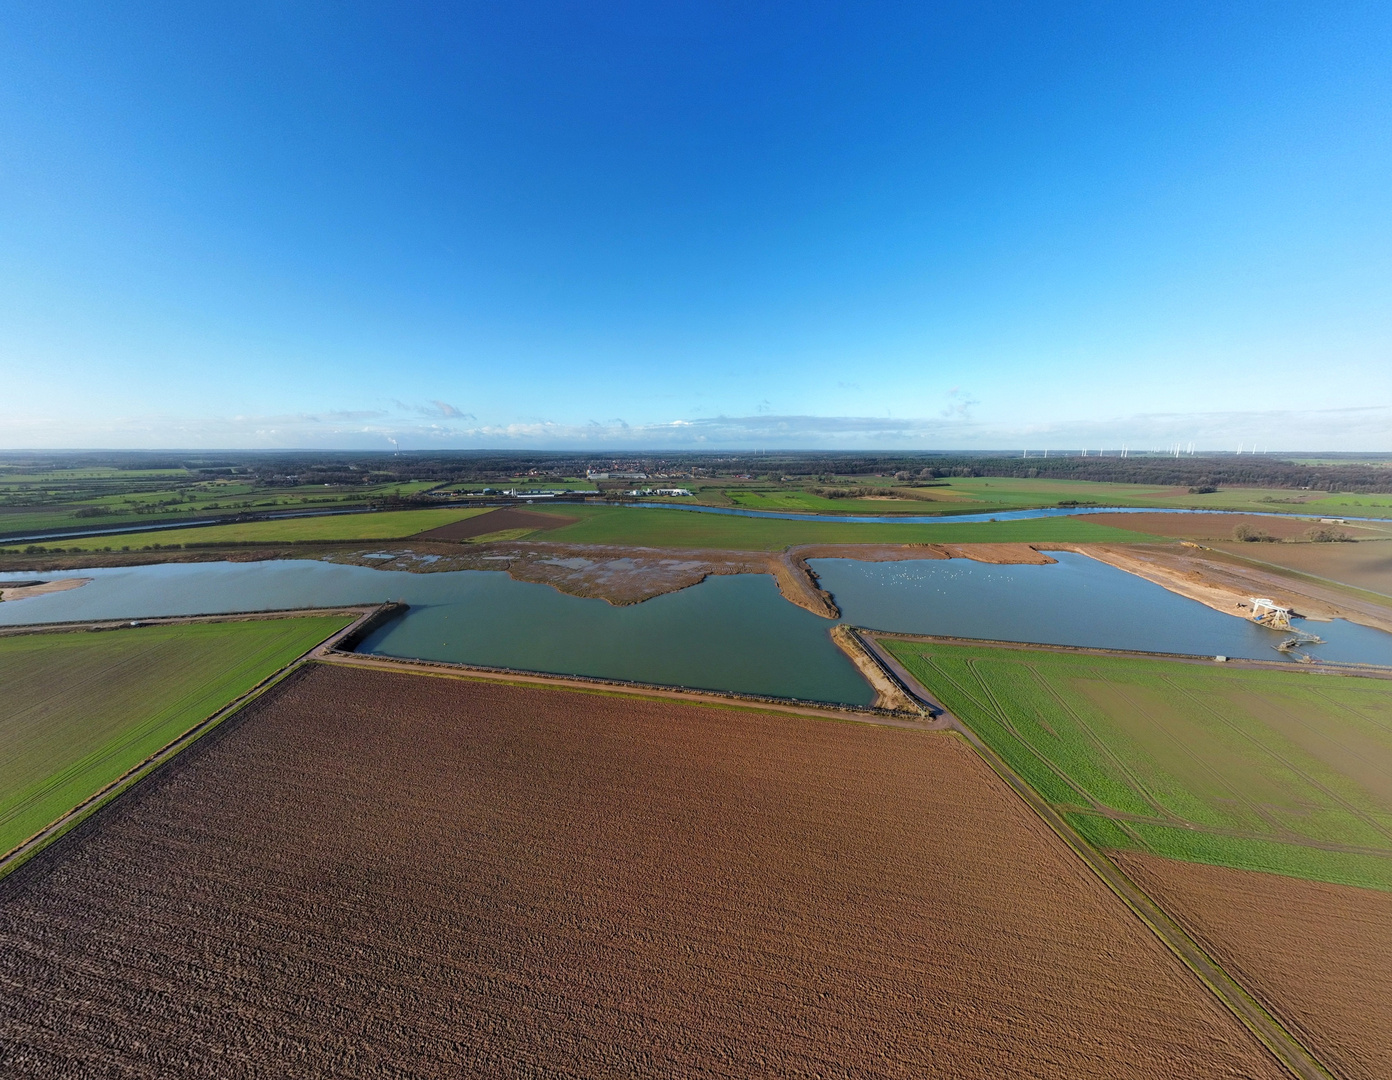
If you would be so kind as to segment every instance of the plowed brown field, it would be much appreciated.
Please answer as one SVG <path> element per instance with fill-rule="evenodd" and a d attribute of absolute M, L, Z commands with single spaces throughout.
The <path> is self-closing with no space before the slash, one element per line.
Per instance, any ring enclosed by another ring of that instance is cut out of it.
<path fill-rule="evenodd" d="M 1313 528 L 1320 527 L 1317 521 L 1306 518 L 1267 516 L 1258 514 L 1224 513 L 1189 514 L 1156 512 L 1106 514 L 1102 519 L 1107 525 L 1150 535 L 1181 538 L 1231 540 L 1236 526 L 1245 525 L 1257 532 L 1281 539 L 1302 539 Z M 1334 527 L 1356 538 L 1372 537 L 1380 534 L 1376 527 L 1370 528 L 1357 525 L 1342 525 Z M 1078 520 L 1085 520 L 1091 515 L 1082 515 Z M 1258 544 L 1248 544 L 1255 552 Z"/>
<path fill-rule="evenodd" d="M 1387 1080 L 1392 1070 L 1392 894 L 1263 873 L 1173 861 L 1140 854 L 1121 853 L 1114 856 L 1124 869 L 1189 930 L 1224 967 L 1247 985 L 1340 1076 L 1362 1080 Z"/>
<path fill-rule="evenodd" d="M 555 514 L 538 513 L 522 509 L 502 508 L 420 533 L 417 538 L 428 540 L 459 541 L 497 532 L 522 529 L 549 530 L 572 524 L 579 519 Z"/>
<path fill-rule="evenodd" d="M 143 787 L 0 884 L 0 1072 L 7 1076 L 449 1076 L 1264 1077 L 1285 1075 L 1253 1038 L 956 737 L 696 706 L 325 666 L 306 669 Z"/>

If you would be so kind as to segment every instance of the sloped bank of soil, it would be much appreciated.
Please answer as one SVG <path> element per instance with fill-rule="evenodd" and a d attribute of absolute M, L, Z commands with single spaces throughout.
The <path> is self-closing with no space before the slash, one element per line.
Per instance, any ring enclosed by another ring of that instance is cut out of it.
<path fill-rule="evenodd" d="M 1060 1077 L 1284 1076 L 1272 1057 L 955 736 L 319 665 L 262 700 L 238 723 L 0 885 L 0 1068 L 8 1075 L 663 1076 Z"/>
<path fill-rule="evenodd" d="M 1175 861 L 1142 854 L 1118 853 L 1114 857 L 1124 870 L 1188 929 L 1211 955 L 1248 987 L 1340 1076 L 1358 1080 L 1387 1080 L 1392 1070 L 1392 893 L 1297 879 L 1279 875 Z"/>

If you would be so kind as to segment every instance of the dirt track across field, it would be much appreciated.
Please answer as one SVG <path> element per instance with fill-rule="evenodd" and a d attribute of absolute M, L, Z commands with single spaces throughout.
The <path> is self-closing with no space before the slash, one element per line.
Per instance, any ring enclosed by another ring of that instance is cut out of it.
<path fill-rule="evenodd" d="M 1057 1077 L 1285 1076 L 1272 1057 L 957 736 L 313 664 L 147 783 L 0 884 L 0 1068 L 8 1075 L 664 1076 Z"/>
<path fill-rule="evenodd" d="M 1142 854 L 1118 853 L 1113 858 L 1197 939 L 1331 1066 L 1337 1075 L 1355 1080 L 1385 1080 L 1392 1072 L 1392 894 L 1244 870 L 1173 861 Z"/>

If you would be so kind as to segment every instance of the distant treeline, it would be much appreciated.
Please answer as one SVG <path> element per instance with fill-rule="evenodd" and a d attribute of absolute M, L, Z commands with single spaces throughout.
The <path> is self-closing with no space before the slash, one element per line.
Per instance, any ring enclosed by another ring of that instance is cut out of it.
<path fill-rule="evenodd" d="M 468 451 L 376 452 L 276 452 L 175 453 L 0 453 L 0 462 L 30 471 L 73 470 L 106 467 L 124 470 L 185 469 L 193 478 L 237 478 L 263 485 L 357 485 L 407 481 L 486 482 L 583 476 L 587 470 L 679 474 L 697 481 L 748 476 L 762 481 L 828 483 L 836 477 L 882 477 L 895 481 L 961 477 L 1045 478 L 1159 485 L 1191 488 L 1258 487 L 1376 493 L 1392 492 L 1392 455 L 1358 455 L 1358 460 L 1340 461 L 1338 454 L 1324 454 L 1321 464 L 1307 464 L 1268 455 L 1173 456 L 1029 456 L 964 453 L 833 453 L 815 452 L 671 453 L 662 455 L 604 456 L 575 453 Z"/>
<path fill-rule="evenodd" d="M 1200 458 L 1202 457 L 1108 458 L 1095 457 L 1081 458 L 937 459 L 930 464 L 934 475 L 1061 479 L 1121 483 L 1137 483 L 1196 488 L 1249 487 L 1301 489 L 1373 493 L 1392 492 L 1392 468 L 1361 463 L 1308 465 L 1259 457 Z"/>

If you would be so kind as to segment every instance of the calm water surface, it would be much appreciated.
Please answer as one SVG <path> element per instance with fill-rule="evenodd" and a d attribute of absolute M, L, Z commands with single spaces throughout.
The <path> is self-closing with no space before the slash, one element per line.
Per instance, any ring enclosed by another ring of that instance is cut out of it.
<path fill-rule="evenodd" d="M 637 605 L 616 608 L 601 600 L 570 597 L 548 586 L 514 581 L 504 573 L 473 571 L 415 574 L 301 560 L 252 563 L 167 564 L 38 575 L 92 577 L 92 583 L 76 590 L 0 604 L 0 624 L 191 614 L 404 600 L 412 610 L 365 641 L 364 652 L 858 704 L 868 704 L 873 694 L 827 636 L 831 624 L 781 599 L 769 575 L 723 576 Z M 1276 659 L 1272 646 L 1282 636 L 1173 594 L 1151 583 L 1075 553 L 1056 552 L 1057 565 L 999 566 L 956 560 L 868 563 L 839 559 L 813 561 L 823 586 L 835 596 L 846 621 L 883 630 L 1130 649 Z M 1392 664 L 1392 635 L 1341 621 L 1302 624 L 1329 642 L 1311 651 L 1325 659 Z M 0 574 L 0 580 L 34 578 L 32 574 Z"/>
<path fill-rule="evenodd" d="M 95 580 L 76 590 L 0 604 L 0 624 L 142 617 L 403 600 L 412 606 L 408 614 L 369 637 L 361 650 L 390 655 L 856 704 L 870 704 L 874 694 L 829 637 L 830 622 L 783 601 L 769 575 L 714 576 L 701 585 L 628 607 L 565 595 L 546 585 L 518 582 L 500 572 L 468 571 L 415 574 L 300 560 L 253 563 L 170 564 L 39 575 L 44 578 L 87 576 Z"/>
<path fill-rule="evenodd" d="M 1055 565 L 989 565 L 961 559 L 875 563 L 838 559 L 811 560 L 823 588 L 833 594 L 847 622 L 882 630 L 1135 650 L 1279 659 L 1272 646 L 1287 636 L 1219 612 L 1135 576 L 1079 554 L 1054 551 Z M 1319 622 L 1303 620 L 1296 627 L 1318 635 L 1328 643 L 1308 651 L 1327 660 L 1392 665 L 1392 635 L 1342 620 Z"/>

